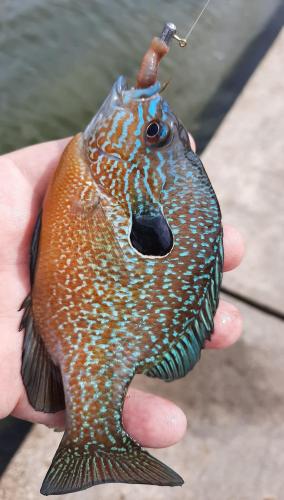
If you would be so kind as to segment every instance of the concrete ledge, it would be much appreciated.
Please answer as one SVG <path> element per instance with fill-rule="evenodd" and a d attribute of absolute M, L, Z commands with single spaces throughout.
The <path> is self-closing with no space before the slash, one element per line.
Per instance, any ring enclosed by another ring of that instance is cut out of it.
<path fill-rule="evenodd" d="M 224 221 L 236 225 L 244 234 L 247 244 L 247 255 L 240 269 L 224 277 L 224 286 L 284 312 L 284 240 L 283 236 L 284 220 L 283 188 L 284 184 L 284 143 L 283 139 L 284 123 L 284 87 L 283 70 L 281 62 L 284 50 L 284 29 L 282 31 L 227 116 L 203 155 L 204 163 L 207 167 L 209 176 L 217 193 L 221 206 Z"/>

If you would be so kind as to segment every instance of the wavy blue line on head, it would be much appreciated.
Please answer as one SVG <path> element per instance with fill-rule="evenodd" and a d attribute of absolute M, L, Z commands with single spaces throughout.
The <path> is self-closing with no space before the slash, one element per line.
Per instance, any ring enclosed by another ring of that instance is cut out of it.
<path fill-rule="evenodd" d="M 139 89 L 133 88 L 128 90 L 124 90 L 122 93 L 122 98 L 124 103 L 126 104 L 130 102 L 132 100 L 138 100 L 144 98 L 149 98 L 158 93 L 160 92 L 161 86 L 160 82 L 156 81 L 152 86 L 145 88 L 137 88 Z"/>
<path fill-rule="evenodd" d="M 156 98 L 152 99 L 149 105 L 148 109 L 149 119 L 150 119 L 156 116 L 158 105 L 160 102 L 160 98 L 159 94 Z"/>
<path fill-rule="evenodd" d="M 139 103 L 138 106 L 138 124 L 134 133 L 134 135 L 138 137 L 141 133 L 142 128 L 144 123 L 143 111 L 143 107 L 142 103 Z"/>

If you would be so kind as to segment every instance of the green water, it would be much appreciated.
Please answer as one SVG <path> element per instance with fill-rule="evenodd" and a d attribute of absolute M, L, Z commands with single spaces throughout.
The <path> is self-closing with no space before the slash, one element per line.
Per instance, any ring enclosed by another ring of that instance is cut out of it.
<path fill-rule="evenodd" d="M 153 34 L 159 34 L 165 21 L 174 21 L 181 34 L 185 34 L 204 3 L 197 0 L 156 1 L 112 0 L 105 1 L 85 0 L 0 0 L 0 153 L 32 143 L 73 134 L 84 127 L 108 92 L 113 82 L 119 74 L 127 75 L 131 84 L 134 80 L 140 60 Z M 182 50 L 174 43 L 168 57 L 163 61 L 160 76 L 161 81 L 171 78 L 171 83 L 165 94 L 173 109 L 193 132 L 208 125 L 197 122 L 199 113 L 252 38 L 259 32 L 278 4 L 280 0 L 212 0 L 208 10 L 193 33 L 188 47 Z"/>

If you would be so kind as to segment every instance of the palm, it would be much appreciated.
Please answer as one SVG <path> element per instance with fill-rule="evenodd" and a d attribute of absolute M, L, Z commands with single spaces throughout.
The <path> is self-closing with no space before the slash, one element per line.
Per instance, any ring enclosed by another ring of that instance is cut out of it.
<path fill-rule="evenodd" d="M 17 151 L 12 158 L 9 154 L 3 157 L 0 163 L 0 219 L 2 223 L 2 244 L 0 250 L 0 274 L 1 278 L 0 299 L 0 324 L 1 328 L 0 365 L 0 416 L 4 417 L 13 411 L 19 402 L 25 400 L 25 394 L 20 374 L 21 356 L 21 348 L 23 332 L 18 332 L 19 323 L 22 313 L 18 312 L 19 307 L 29 290 L 29 249 L 33 228 L 48 180 L 56 164 L 57 150 L 61 151 L 65 141 L 61 141 L 54 149 L 54 157 L 43 147 L 41 152 L 25 163 L 25 149 L 21 157 L 21 161 L 17 161 Z M 45 152 L 49 154 L 47 162 Z"/>
<path fill-rule="evenodd" d="M 21 314 L 18 310 L 21 303 L 29 291 L 29 251 L 33 229 L 49 179 L 56 165 L 67 140 L 66 139 L 43 144 L 20 150 L 0 158 L 0 219 L 2 224 L 1 231 L 2 237 L 0 251 L 0 333 L 1 337 L 0 350 L 0 419 L 12 413 L 21 418 L 54 426 L 63 425 L 64 419 L 63 412 L 53 415 L 35 412 L 28 403 L 20 374 L 23 333 L 18 331 Z M 162 446 L 171 444 L 182 436 L 185 426 L 185 418 L 181 411 L 171 403 L 160 399 L 158 405 L 155 397 L 139 392 L 137 397 L 127 399 L 124 411 L 124 420 L 127 430 L 143 444 L 149 446 Z M 224 347 L 232 343 L 240 334 L 240 319 L 236 310 L 226 303 L 221 303 L 215 319 L 215 330 L 211 344 L 212 347 Z M 242 244 L 237 232 L 229 228 L 225 236 L 225 269 L 229 270 L 238 265 L 242 254 Z M 137 431 L 135 420 L 137 414 L 143 411 L 159 425 L 154 443 L 141 428 Z M 176 429 L 171 428 L 171 433 L 166 427 L 164 415 L 173 412 L 176 422 Z M 225 313 L 233 318 L 226 325 L 222 324 L 221 317 Z"/>

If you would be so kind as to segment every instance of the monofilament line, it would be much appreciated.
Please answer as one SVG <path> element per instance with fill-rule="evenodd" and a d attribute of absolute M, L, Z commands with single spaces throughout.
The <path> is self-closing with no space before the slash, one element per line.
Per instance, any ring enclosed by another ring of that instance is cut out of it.
<path fill-rule="evenodd" d="M 185 40 L 189 40 L 188 39 L 196 25 L 200 19 L 204 12 L 207 8 L 211 0 L 207 0 L 207 1 L 203 8 L 198 17 L 190 28 L 188 32 L 185 37 Z"/>

